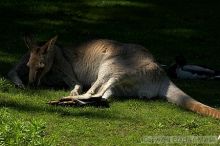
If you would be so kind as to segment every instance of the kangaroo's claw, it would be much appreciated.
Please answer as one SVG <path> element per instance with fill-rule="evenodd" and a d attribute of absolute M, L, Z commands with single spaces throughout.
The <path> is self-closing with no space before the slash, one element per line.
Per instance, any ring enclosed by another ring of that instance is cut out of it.
<path fill-rule="evenodd" d="M 58 105 L 59 101 L 50 101 L 46 104 L 54 105 Z"/>
<path fill-rule="evenodd" d="M 64 102 L 59 102 L 58 105 L 65 106 L 70 106 L 75 105 L 75 102 L 73 101 L 62 101 Z"/>
<path fill-rule="evenodd" d="M 49 103 L 47 104 L 54 105 L 69 106 L 80 106 L 88 104 L 87 103 L 83 101 L 77 99 L 71 98 L 62 98 L 62 99 L 54 101 L 47 102 Z"/>
<path fill-rule="evenodd" d="M 60 102 L 65 101 L 73 101 L 77 99 L 77 97 L 73 96 L 66 96 L 68 97 L 63 97 L 59 100 Z"/>
<path fill-rule="evenodd" d="M 51 101 L 47 103 L 50 105 L 63 106 L 72 106 L 76 105 L 76 102 L 74 101 L 61 101 L 57 100 L 59 101 Z"/>
<path fill-rule="evenodd" d="M 109 104 L 107 100 L 94 98 L 95 99 L 89 100 L 81 100 L 73 98 L 64 98 L 59 100 L 53 101 L 51 101 L 47 103 L 51 105 L 62 106 L 74 106 L 78 107 L 87 106 L 104 107 L 109 107 Z"/>
<path fill-rule="evenodd" d="M 22 84 L 15 84 L 15 87 L 22 89 L 25 89 L 25 86 Z"/>

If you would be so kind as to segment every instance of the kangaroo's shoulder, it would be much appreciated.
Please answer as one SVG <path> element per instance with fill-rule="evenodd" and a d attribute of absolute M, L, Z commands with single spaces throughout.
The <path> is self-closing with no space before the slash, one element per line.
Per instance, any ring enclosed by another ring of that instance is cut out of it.
<path fill-rule="evenodd" d="M 94 53 L 108 53 L 121 55 L 126 54 L 134 54 L 139 52 L 144 53 L 150 54 L 150 52 L 143 46 L 138 44 L 132 43 L 126 43 L 113 40 L 107 39 L 95 39 L 97 40 L 93 40 L 83 43 L 84 44 L 80 46 L 78 50 L 85 51 L 92 51 Z"/>

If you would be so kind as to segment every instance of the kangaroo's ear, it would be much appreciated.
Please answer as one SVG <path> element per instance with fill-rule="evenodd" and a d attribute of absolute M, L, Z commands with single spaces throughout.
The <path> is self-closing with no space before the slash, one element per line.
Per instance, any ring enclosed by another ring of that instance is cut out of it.
<path fill-rule="evenodd" d="M 45 54 L 46 53 L 54 48 L 55 43 L 58 37 L 57 34 L 56 36 L 50 39 L 41 49 L 41 53 Z"/>
<path fill-rule="evenodd" d="M 28 49 L 31 50 L 36 46 L 36 43 L 34 42 L 33 35 L 25 35 L 24 37 L 24 41 Z"/>

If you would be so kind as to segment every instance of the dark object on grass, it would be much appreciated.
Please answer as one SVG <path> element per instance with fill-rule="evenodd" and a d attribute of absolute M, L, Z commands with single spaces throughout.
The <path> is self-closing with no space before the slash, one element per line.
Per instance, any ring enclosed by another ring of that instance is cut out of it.
<path fill-rule="evenodd" d="M 187 64 L 187 63 L 186 59 L 182 56 L 177 56 L 175 59 L 175 63 L 171 65 L 168 69 L 168 75 L 173 78 L 186 79 L 220 79 L 220 72 L 216 70 L 203 66 Z"/>
<path fill-rule="evenodd" d="M 48 102 L 48 104 L 58 106 L 73 106 L 77 107 L 92 106 L 96 107 L 109 108 L 110 106 L 109 107 L 109 102 L 106 100 L 100 97 L 101 98 L 94 98 L 83 100 L 73 99 L 75 100 L 69 101 L 71 100 L 66 101 L 62 99 L 60 100 L 52 101 Z"/>

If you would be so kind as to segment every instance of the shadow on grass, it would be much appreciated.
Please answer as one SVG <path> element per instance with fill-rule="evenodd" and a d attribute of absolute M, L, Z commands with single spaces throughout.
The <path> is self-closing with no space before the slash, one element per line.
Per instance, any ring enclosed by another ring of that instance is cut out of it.
<path fill-rule="evenodd" d="M 7 74 L 10 69 L 11 69 L 12 65 L 12 64 L 7 62 L 1 61 L 0 62 L 0 71 L 1 69 L 0 73 L 0 77 L 3 76 L 7 77 Z"/>
<path fill-rule="evenodd" d="M 124 121 L 135 122 L 137 119 L 134 117 L 129 116 L 125 116 L 125 115 L 121 116 L 121 113 L 118 111 L 113 109 L 113 110 L 106 108 L 97 108 L 89 106 L 85 107 L 77 107 L 71 106 L 67 107 L 61 106 L 55 106 L 47 105 L 45 101 L 45 106 L 41 103 L 36 104 L 32 102 L 22 101 L 21 102 L 13 100 L 14 99 L 9 99 L 9 97 L 2 97 L 1 95 L 0 102 L 0 107 L 4 107 L 16 110 L 21 112 L 32 113 L 39 113 L 54 114 L 66 117 L 77 117 L 82 118 L 110 120 L 119 121 Z M 122 97 L 124 98 L 116 98 L 112 101 L 115 102 L 124 102 L 128 100 L 135 101 L 140 100 L 138 101 L 144 102 L 151 102 L 151 106 L 152 106 L 152 102 L 157 101 L 163 102 L 167 102 L 165 99 L 157 98 L 149 100 L 149 99 L 128 98 Z M 202 97 L 201 99 L 201 97 L 197 100 L 204 104 L 208 105 L 212 107 L 218 108 L 220 107 L 219 100 L 220 99 L 210 99 Z M 90 109 L 85 109 L 85 108 L 89 108 Z M 112 108 L 111 106 L 110 104 L 110 108 Z M 147 107 L 147 103 L 146 104 Z"/>
<path fill-rule="evenodd" d="M 220 108 L 220 99 L 218 98 L 212 98 L 211 96 L 206 96 L 206 98 L 204 94 L 195 93 L 194 91 L 194 94 L 195 96 L 192 95 L 191 97 L 200 102 L 211 107 L 218 108 Z M 125 101 L 134 99 L 135 100 L 139 100 L 143 102 L 150 102 L 148 101 L 154 102 L 154 101 L 169 102 L 164 98 L 157 97 L 152 99 L 147 99 L 131 98 L 132 97 L 128 98 L 124 97 L 118 98 L 118 97 L 113 100 L 115 101 L 121 102 L 125 102 Z M 168 103 L 171 104 L 173 103 Z M 214 96 L 216 97 L 216 95 Z M 218 97 L 220 97 L 219 95 Z M 211 97 L 211 99 L 209 98 Z"/>
<path fill-rule="evenodd" d="M 71 107 L 54 106 L 46 105 L 46 103 L 45 102 L 45 106 L 39 105 L 33 105 L 33 103 L 29 103 L 19 102 L 11 100 L 1 100 L 0 98 L 0 107 L 4 107 L 13 109 L 15 110 L 24 112 L 29 113 L 45 113 L 45 112 L 49 114 L 60 114 L 60 116 L 69 117 L 67 116 L 74 117 L 94 119 L 100 119 L 107 120 L 109 119 L 117 121 L 126 121 L 133 122 L 136 120 L 132 117 L 124 116 L 120 116 L 120 113 L 116 112 L 113 113 L 101 108 L 100 107 L 98 111 L 97 109 L 93 111 L 91 110 L 94 108 L 90 107 L 91 111 L 84 110 L 85 107 Z M 81 109 L 80 111 L 78 110 Z"/>

